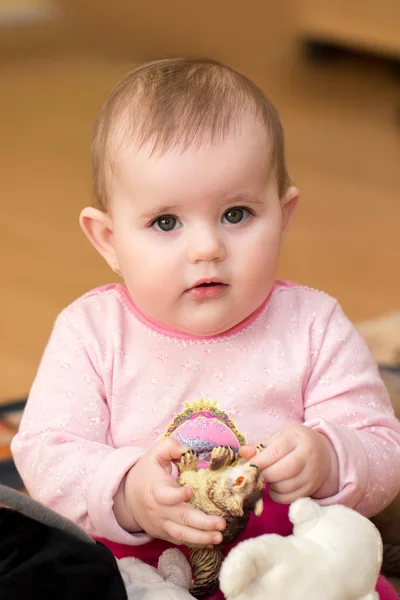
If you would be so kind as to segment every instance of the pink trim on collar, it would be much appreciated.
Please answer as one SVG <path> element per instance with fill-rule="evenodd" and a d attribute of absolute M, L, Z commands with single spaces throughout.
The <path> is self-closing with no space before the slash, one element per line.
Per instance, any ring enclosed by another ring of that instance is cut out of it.
<path fill-rule="evenodd" d="M 172 338 L 190 341 L 202 341 L 222 339 L 230 337 L 249 327 L 257 318 L 264 309 L 276 288 L 282 286 L 288 286 L 287 282 L 275 282 L 270 292 L 267 297 L 259 307 L 251 314 L 242 321 L 228 330 L 216 335 L 208 336 L 198 336 L 187 333 L 171 327 L 166 326 L 147 317 L 133 302 L 127 289 L 124 285 L 120 285 L 120 292 L 123 297 L 124 303 L 140 321 L 152 330 L 164 336 Z"/>

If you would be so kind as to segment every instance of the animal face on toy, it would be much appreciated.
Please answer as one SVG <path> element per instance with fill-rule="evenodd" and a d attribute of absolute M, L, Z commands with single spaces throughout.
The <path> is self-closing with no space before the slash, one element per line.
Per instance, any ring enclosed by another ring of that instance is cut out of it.
<path fill-rule="evenodd" d="M 243 515 L 252 508 L 257 517 L 261 514 L 263 506 L 262 496 L 260 496 L 265 487 L 257 467 L 248 463 L 243 463 L 221 472 L 218 478 L 214 479 L 208 478 L 206 486 L 206 492 L 208 496 L 223 515 L 227 515 L 239 517 Z"/>

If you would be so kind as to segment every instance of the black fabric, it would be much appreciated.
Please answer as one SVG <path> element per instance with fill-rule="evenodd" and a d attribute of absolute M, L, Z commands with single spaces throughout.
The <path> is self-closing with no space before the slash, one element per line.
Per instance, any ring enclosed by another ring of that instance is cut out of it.
<path fill-rule="evenodd" d="M 17 490 L 23 490 L 24 486 L 21 478 L 15 466 L 13 459 L 8 459 L 4 460 L 0 460 L 0 483 L 7 486 Z"/>
<path fill-rule="evenodd" d="M 58 529 L 44 525 L 13 510 L 6 508 L 0 508 L 0 600 L 127 600 L 126 590 L 115 559 L 110 550 L 100 543 L 92 544 L 77 539 Z"/>

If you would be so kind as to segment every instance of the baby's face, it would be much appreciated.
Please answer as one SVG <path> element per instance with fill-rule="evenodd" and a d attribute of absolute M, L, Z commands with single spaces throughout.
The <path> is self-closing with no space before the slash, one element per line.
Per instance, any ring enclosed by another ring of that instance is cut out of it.
<path fill-rule="evenodd" d="M 262 128 L 250 123 L 240 133 L 232 134 L 219 143 L 181 152 L 172 150 L 159 157 L 133 149 L 122 156 L 116 175 L 115 191 L 111 204 L 113 239 L 119 267 L 134 303 L 148 317 L 162 324 L 194 335 L 205 336 L 221 333 L 236 325 L 257 309 L 266 298 L 275 280 L 285 221 L 268 150 L 268 143 Z"/>

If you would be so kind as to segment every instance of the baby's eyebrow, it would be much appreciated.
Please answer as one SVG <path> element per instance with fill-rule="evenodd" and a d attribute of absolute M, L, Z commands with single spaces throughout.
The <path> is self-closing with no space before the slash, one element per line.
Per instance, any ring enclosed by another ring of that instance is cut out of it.
<path fill-rule="evenodd" d="M 231 206 L 250 205 L 261 205 L 265 204 L 265 199 L 260 198 L 256 196 L 251 196 L 247 194 L 240 194 L 226 199 L 223 204 L 227 206 L 227 207 Z"/>
<path fill-rule="evenodd" d="M 247 195 L 241 195 L 233 198 L 227 203 L 232 204 L 248 204 L 259 205 L 264 204 L 264 200 L 261 199 L 256 197 L 252 197 Z"/>
<path fill-rule="evenodd" d="M 231 206 L 248 205 L 263 205 L 265 201 L 257 197 L 246 194 L 240 194 L 221 200 L 221 207 L 225 210 Z M 176 204 L 165 204 L 153 207 L 151 210 L 141 213 L 140 217 L 144 219 L 149 219 L 154 218 L 157 216 L 175 214 L 181 210 L 181 205 L 174 203 Z"/>
<path fill-rule="evenodd" d="M 150 218 L 159 215 L 166 215 L 174 213 L 178 211 L 180 207 L 176 204 L 170 204 L 168 205 L 162 205 L 153 207 L 152 209 L 146 212 L 141 213 L 140 216 L 143 218 Z"/>

